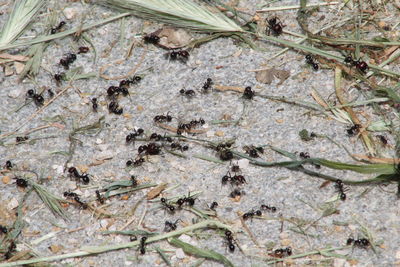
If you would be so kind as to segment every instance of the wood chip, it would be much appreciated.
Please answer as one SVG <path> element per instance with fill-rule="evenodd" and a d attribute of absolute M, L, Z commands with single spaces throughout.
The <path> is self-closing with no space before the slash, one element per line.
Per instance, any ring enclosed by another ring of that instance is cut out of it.
<path fill-rule="evenodd" d="M 149 191 L 147 194 L 147 200 L 150 200 L 155 198 L 156 197 L 167 187 L 168 183 L 163 183 Z"/>

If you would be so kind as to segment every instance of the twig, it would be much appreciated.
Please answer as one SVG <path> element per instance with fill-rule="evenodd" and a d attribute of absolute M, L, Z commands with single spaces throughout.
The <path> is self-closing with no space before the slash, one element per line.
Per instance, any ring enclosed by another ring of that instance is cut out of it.
<path fill-rule="evenodd" d="M 292 5 L 294 6 L 289 6 L 273 7 L 265 8 L 260 10 L 256 10 L 256 12 L 264 12 L 279 11 L 284 10 L 299 9 L 300 7 L 300 5 Z M 325 6 L 333 5 L 337 5 L 340 3 L 338 2 L 328 2 L 328 3 L 310 4 L 306 6 L 307 8 Z"/>

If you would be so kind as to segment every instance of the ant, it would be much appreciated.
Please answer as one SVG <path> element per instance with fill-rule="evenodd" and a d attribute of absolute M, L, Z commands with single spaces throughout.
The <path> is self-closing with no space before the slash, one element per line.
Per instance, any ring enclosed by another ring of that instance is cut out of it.
<path fill-rule="evenodd" d="M 190 192 L 186 198 L 186 196 L 182 198 L 179 198 L 176 203 L 179 207 L 180 208 L 181 208 L 183 204 L 188 204 L 186 205 L 193 206 L 195 204 L 195 200 L 194 198 L 190 196 Z"/>
<path fill-rule="evenodd" d="M 262 214 L 261 210 L 255 210 L 257 211 L 252 210 L 253 211 L 246 212 L 245 215 L 244 213 L 242 217 L 245 221 L 246 220 L 250 218 L 253 218 L 255 216 L 262 216 Z"/>
<path fill-rule="evenodd" d="M 139 146 L 138 151 L 139 155 L 140 154 L 143 152 L 145 152 L 146 155 L 158 155 L 161 151 L 161 146 L 155 143 L 150 143 L 146 145 Z"/>
<path fill-rule="evenodd" d="M 53 98 L 55 94 L 54 93 L 51 89 L 48 89 L 47 92 L 49 96 L 49 98 Z"/>
<path fill-rule="evenodd" d="M 219 158 L 224 161 L 232 160 L 233 158 L 233 154 L 230 150 L 226 149 L 224 149 L 219 151 Z"/>
<path fill-rule="evenodd" d="M 134 141 L 136 138 L 137 137 L 143 134 L 144 132 L 145 131 L 141 128 L 140 128 L 136 130 L 135 129 L 133 133 L 129 133 L 126 137 L 126 143 L 128 144 Z"/>
<path fill-rule="evenodd" d="M 173 204 L 168 203 L 166 198 L 161 198 L 160 200 L 161 202 L 165 209 L 166 208 L 170 213 L 174 213 L 175 211 L 175 206 L 171 205 Z"/>
<path fill-rule="evenodd" d="M 147 237 L 145 236 L 143 236 L 140 241 L 140 252 L 142 255 L 145 254 L 146 250 L 145 252 L 145 243 L 147 239 Z"/>
<path fill-rule="evenodd" d="M 42 95 L 40 94 L 38 94 L 34 91 L 36 90 L 31 89 L 27 91 L 27 96 L 28 98 L 32 98 L 36 106 L 42 106 L 44 102 L 44 99 Z"/>
<path fill-rule="evenodd" d="M 307 54 L 306 57 L 306 63 L 312 66 L 315 72 L 316 71 L 319 69 L 319 65 L 317 63 L 316 64 L 314 60 L 315 60 L 312 56 L 311 54 Z"/>
<path fill-rule="evenodd" d="M 219 204 L 215 201 L 213 202 L 212 202 L 209 208 L 210 208 L 210 209 L 215 211 L 215 210 L 218 206 Z"/>
<path fill-rule="evenodd" d="M 191 130 L 192 126 L 190 123 L 179 123 L 177 129 L 177 134 L 180 135 L 185 132 L 189 132 Z"/>
<path fill-rule="evenodd" d="M 9 246 L 7 251 L 4 255 L 4 258 L 7 260 L 11 258 L 13 253 L 16 251 L 16 246 L 14 241 L 11 241 L 10 246 Z"/>
<path fill-rule="evenodd" d="M 72 53 L 68 53 L 67 56 L 61 59 L 60 58 L 59 64 L 63 66 L 64 68 L 68 70 L 69 69 L 69 65 L 73 63 L 76 59 L 76 54 Z"/>
<path fill-rule="evenodd" d="M 378 140 L 380 140 L 382 144 L 386 146 L 388 143 L 388 141 L 386 137 L 382 135 L 377 135 L 376 137 L 380 139 Z"/>
<path fill-rule="evenodd" d="M 153 120 L 157 123 L 170 122 L 172 121 L 172 116 L 169 115 L 169 111 L 166 115 L 159 115 L 155 116 Z"/>
<path fill-rule="evenodd" d="M 364 238 L 358 239 L 348 238 L 346 244 L 349 245 L 354 244 L 352 245 L 357 246 L 361 248 L 366 248 L 370 245 L 370 241 L 368 239 Z"/>
<path fill-rule="evenodd" d="M 93 111 L 96 112 L 98 111 L 98 105 L 97 98 L 93 98 L 91 99 L 92 107 Z"/>
<path fill-rule="evenodd" d="M 354 135 L 358 134 L 361 128 L 361 125 L 359 124 L 355 124 L 346 130 L 348 135 L 350 136 L 354 136 Z"/>
<path fill-rule="evenodd" d="M 335 185 L 334 185 L 339 194 L 339 198 L 343 201 L 347 200 L 346 199 L 346 197 L 345 190 L 346 190 L 343 185 L 343 181 L 339 179 L 335 181 Z"/>
<path fill-rule="evenodd" d="M 67 199 L 72 199 L 79 204 L 80 204 L 81 208 L 83 209 L 87 209 L 88 205 L 80 200 L 80 199 L 79 195 L 73 192 L 67 191 L 65 192 L 64 193 L 64 197 L 69 198 Z"/>
<path fill-rule="evenodd" d="M 188 145 L 182 145 L 176 142 L 172 143 L 171 142 L 171 146 L 170 144 L 172 150 L 173 150 L 177 149 L 181 151 L 181 152 L 186 151 L 190 148 L 189 147 Z"/>
<path fill-rule="evenodd" d="M 244 194 L 244 191 L 241 191 L 237 188 L 235 189 L 231 192 L 229 196 L 232 198 L 235 198 Z"/>
<path fill-rule="evenodd" d="M 175 231 L 177 228 L 177 222 L 181 220 L 179 219 L 174 222 L 174 223 L 169 221 L 165 221 L 165 226 L 164 231 L 166 232 Z"/>
<path fill-rule="evenodd" d="M 277 211 L 276 207 L 272 206 L 270 206 L 262 204 L 261 206 L 261 210 L 265 210 L 268 211 L 273 212 L 273 213 Z"/>
<path fill-rule="evenodd" d="M 138 183 L 136 177 L 133 175 L 131 175 L 131 179 L 132 185 L 130 186 L 135 187 L 139 184 Z"/>
<path fill-rule="evenodd" d="M 304 159 L 306 159 L 310 158 L 310 156 L 308 152 L 300 152 L 299 156 Z"/>
<path fill-rule="evenodd" d="M 259 154 L 257 153 L 264 153 L 264 149 L 260 146 L 261 147 L 256 147 L 252 145 L 250 146 L 244 146 L 243 148 L 248 155 L 253 158 L 255 158 L 259 157 Z"/>
<path fill-rule="evenodd" d="M 78 54 L 87 53 L 89 52 L 89 47 L 82 46 L 78 48 Z"/>
<path fill-rule="evenodd" d="M 146 42 L 144 43 L 158 44 L 160 40 L 160 37 L 152 33 L 152 34 L 145 35 L 143 38 L 143 40 Z"/>
<path fill-rule="evenodd" d="M 203 90 L 203 92 L 207 92 L 213 84 L 213 82 L 211 78 L 207 78 L 207 79 L 202 88 Z"/>
<path fill-rule="evenodd" d="M 27 180 L 22 178 L 17 177 L 13 179 L 17 180 L 16 181 L 16 185 L 19 187 L 24 188 L 28 187 L 28 182 Z"/>
<path fill-rule="evenodd" d="M 123 108 L 119 107 L 119 104 L 117 102 L 113 101 L 111 101 L 108 106 L 109 112 L 112 113 L 113 113 L 117 115 L 121 115 L 123 112 Z"/>
<path fill-rule="evenodd" d="M 232 165 L 230 169 L 231 169 L 232 172 L 237 173 L 241 171 L 240 167 L 238 166 L 240 165 Z"/>
<path fill-rule="evenodd" d="M 285 27 L 279 19 L 278 17 L 274 17 L 269 19 L 268 18 L 267 23 L 268 23 L 266 31 L 266 32 L 269 36 L 270 35 L 271 31 L 274 36 L 278 36 L 283 33 L 283 28 Z"/>
<path fill-rule="evenodd" d="M 28 136 L 24 136 L 22 137 L 16 137 L 16 143 L 20 143 L 28 140 L 30 138 Z"/>
<path fill-rule="evenodd" d="M 78 170 L 74 167 L 70 167 L 68 170 L 69 173 L 71 177 L 75 178 L 75 179 L 79 180 L 81 179 L 83 184 L 88 184 L 90 180 L 89 181 L 89 177 L 88 174 L 79 174 Z"/>
<path fill-rule="evenodd" d="M 253 98 L 255 94 L 255 90 L 254 92 L 250 86 L 249 86 L 247 87 L 246 87 L 243 93 L 243 97 L 250 100 L 253 99 Z"/>
<path fill-rule="evenodd" d="M 79 195 L 73 192 L 67 191 L 63 193 L 64 197 L 67 198 L 71 198 L 73 199 L 77 197 L 79 198 Z"/>
<path fill-rule="evenodd" d="M 65 21 L 61 21 L 58 26 L 51 29 L 51 34 L 54 34 L 60 31 L 61 29 L 66 23 Z"/>
<path fill-rule="evenodd" d="M 369 68 L 367 63 L 364 61 L 359 60 L 361 59 L 355 60 L 353 59 L 351 55 L 349 55 L 345 57 L 344 62 L 351 65 L 356 67 L 359 71 L 365 74 L 368 68 Z"/>
<path fill-rule="evenodd" d="M 231 252 L 233 253 L 235 249 L 235 246 L 233 242 L 234 242 L 233 237 L 233 235 L 231 231 L 227 230 L 225 232 L 225 236 L 228 242 L 228 246 L 230 251 Z"/>
<path fill-rule="evenodd" d="M 288 247 L 284 248 L 276 249 L 273 253 L 269 254 L 270 256 L 278 258 L 282 258 L 286 256 L 290 256 L 292 255 L 292 251 L 291 247 Z"/>
<path fill-rule="evenodd" d="M 201 118 L 197 120 L 191 120 L 189 123 L 191 127 L 195 127 L 199 125 L 203 125 L 205 124 L 205 120 Z"/>
<path fill-rule="evenodd" d="M 2 233 L 6 234 L 8 231 L 7 227 L 0 225 L 0 233 Z"/>
<path fill-rule="evenodd" d="M 98 201 L 100 202 L 100 204 L 104 204 L 104 197 L 102 197 L 99 190 L 97 190 L 95 191 L 97 200 Z"/>
<path fill-rule="evenodd" d="M 10 170 L 13 168 L 13 165 L 11 161 L 9 160 L 7 160 L 5 165 L 5 169 Z"/>
<path fill-rule="evenodd" d="M 146 160 L 142 157 L 137 158 L 139 159 L 133 160 L 129 160 L 126 162 L 126 166 L 128 167 L 130 166 L 137 167 L 142 165 L 145 161 Z"/>
<path fill-rule="evenodd" d="M 196 94 L 195 91 L 190 89 L 190 90 L 181 89 L 180 91 L 179 91 L 181 95 L 184 95 L 188 97 L 192 97 Z"/>
<path fill-rule="evenodd" d="M 56 81 L 56 84 L 59 86 L 63 79 L 64 81 L 65 77 L 65 73 L 63 72 L 59 73 L 54 74 L 54 76 L 53 76 Z"/>
<path fill-rule="evenodd" d="M 190 55 L 188 51 L 186 50 L 181 50 L 177 51 L 173 51 L 166 55 L 172 60 L 178 60 L 183 63 L 186 63 Z"/>

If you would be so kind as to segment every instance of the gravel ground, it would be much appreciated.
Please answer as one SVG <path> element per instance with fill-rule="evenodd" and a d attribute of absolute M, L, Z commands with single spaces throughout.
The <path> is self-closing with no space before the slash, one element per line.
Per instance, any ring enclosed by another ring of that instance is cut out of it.
<path fill-rule="evenodd" d="M 92 48 L 88 54 L 79 54 L 72 67 L 82 67 L 84 73 L 98 72 L 104 64 L 114 63 L 105 73 L 113 77 L 126 74 L 145 56 L 137 72 L 144 77 L 141 82 L 129 88 L 130 96 L 118 99 L 124 115 L 109 114 L 107 106 L 106 88 L 119 82 L 97 77 L 74 81 L 71 87 L 33 118 L 29 119 L 39 109 L 31 102 L 25 105 L 26 93 L 29 89 L 51 88 L 57 94 L 67 87 L 67 81 L 57 87 L 52 75 L 63 70 L 58 63 L 59 59 L 81 45 L 69 37 L 51 42 L 45 51 L 40 73 L 34 80 L 26 79 L 19 83 L 17 75 L 7 76 L 0 74 L 0 94 L 1 134 L 11 132 L 21 125 L 20 133 L 46 125 L 51 126 L 28 134 L 30 139 L 39 138 L 33 142 L 15 144 L 15 135 L 2 139 L 3 144 L 0 148 L 1 162 L 9 160 L 20 170 L 32 170 L 40 175 L 42 185 L 53 194 L 62 197 L 63 192 L 70 190 L 78 193 L 83 201 L 94 198 L 96 190 L 114 181 L 129 179 L 129 175 L 135 175 L 140 183 L 168 183 L 169 190 L 162 195 L 167 198 L 184 196 L 191 192 L 197 192 L 195 207 L 205 211 L 214 200 L 218 202 L 217 219 L 232 226 L 239 249 L 231 253 L 222 232 L 207 230 L 180 236 L 181 240 L 201 248 L 211 249 L 226 256 L 235 266 L 262 266 L 272 259 L 268 254 L 278 248 L 291 247 L 294 255 L 330 247 L 343 247 L 350 236 L 357 238 L 365 237 L 363 228 L 370 232 L 375 249 L 353 247 L 334 252 L 344 255 L 347 259 L 316 255 L 286 261 L 284 265 L 303 266 L 397 266 L 400 260 L 400 230 L 399 203 L 396 196 L 396 185 L 348 186 L 346 201 L 339 201 L 333 183 L 320 187 L 324 180 L 282 168 L 265 168 L 247 164 L 246 160 L 239 161 L 247 183 L 239 188 L 246 193 L 239 199 L 233 200 L 229 195 L 234 187 L 221 184 L 221 179 L 237 160 L 220 164 L 194 157 L 200 155 L 217 158 L 216 152 L 195 142 L 181 142 L 190 145 L 182 158 L 163 151 L 158 155 L 148 156 L 144 164 L 136 168 L 126 168 L 126 161 L 137 156 L 137 149 L 143 142 L 126 145 L 125 136 L 137 128 L 143 128 L 147 137 L 154 132 L 162 134 L 170 132 L 161 129 L 152 121 L 155 115 L 170 113 L 173 119 L 170 125 L 176 127 L 178 123 L 203 118 L 207 123 L 200 128 L 206 132 L 193 137 L 218 142 L 235 138 L 235 150 L 242 151 L 245 145 L 270 145 L 293 153 L 308 152 L 311 156 L 346 162 L 353 162 L 345 151 L 325 138 L 318 138 L 305 142 L 300 139 L 299 132 L 303 129 L 322 135 L 326 135 L 348 148 L 354 154 L 366 154 L 360 139 L 348 136 L 346 130 L 349 125 L 297 106 L 256 97 L 252 100 L 246 100 L 237 92 L 211 90 L 207 93 L 201 93 L 201 88 L 208 77 L 213 79 L 214 85 L 246 87 L 250 86 L 258 93 L 294 98 L 315 103 L 310 93 L 314 88 L 326 99 L 334 99 L 333 70 L 323 68 L 315 72 L 305 63 L 304 55 L 291 51 L 270 61 L 271 56 L 280 51 L 281 47 L 259 42 L 266 51 L 256 51 L 227 38 L 221 38 L 207 43 L 191 51 L 187 63 L 166 60 L 165 51 L 155 46 L 141 43 L 141 33 L 158 29 L 160 25 L 142 21 L 135 17 L 124 18 L 125 30 L 121 36 L 121 19 L 86 32 L 97 52 L 97 61 Z M 150 189 L 143 189 L 128 195 L 113 197 L 106 201 L 104 210 L 114 217 L 100 217 L 92 211 L 80 209 L 72 204 L 67 207 L 68 221 L 53 215 L 34 192 L 29 195 L 22 215 L 26 224 L 17 241 L 17 250 L 31 249 L 38 257 L 75 252 L 78 247 L 108 245 L 129 242 L 129 236 L 101 234 L 106 230 L 143 230 L 163 232 L 165 221 L 178 221 L 178 230 L 201 219 L 189 210 L 180 210 L 171 214 L 162 209 L 158 201 L 152 202 L 143 199 Z M 166 254 L 173 266 L 190 266 L 200 260 L 163 241 L 148 245 L 146 255 L 141 255 L 138 249 L 126 249 L 80 258 L 73 258 L 51 263 L 58 266 L 165 266 L 155 247 L 167 250 Z M 45 13 L 67 7 L 76 12 L 76 17 L 67 21 L 66 29 L 78 25 L 84 13 L 86 23 L 91 23 L 118 13 L 104 7 L 70 1 L 50 1 L 47 11 L 39 16 L 40 21 L 45 20 Z M 4 177 L 14 177 L 14 172 L 3 172 L 0 187 L 0 225 L 11 225 L 15 217 L 16 206 L 28 189 L 18 188 Z M 70 144 L 69 135 L 73 129 L 97 122 L 104 115 L 102 131 L 96 133 L 76 135 L 79 141 L 68 167 L 73 166 L 90 174 L 90 183 L 86 186 L 71 179 L 63 170 Z M 257 82 L 253 70 L 268 66 L 289 71 L 291 76 L 280 85 L 277 80 L 268 85 Z M 246 224 L 254 236 L 257 245 L 243 227 L 237 213 L 259 208 L 261 204 L 276 206 L 277 213 L 264 212 L 263 217 L 246 220 Z M 321 27 L 346 15 L 324 6 L 311 21 L 319 21 Z M 340 178 L 357 180 L 370 178 L 366 175 L 309 166 L 313 170 Z M 274 12 L 281 18 L 289 31 L 301 32 L 295 20 L 296 10 Z M 283 156 L 266 148 L 260 159 L 270 162 L 288 160 Z M 241 1 L 240 6 L 252 14 L 261 1 Z M 43 25 L 39 22 L 24 35 L 31 37 L 41 32 Z M 227 116 L 240 122 L 224 125 L 211 123 Z M 137 40 L 131 56 L 118 65 L 115 61 L 124 58 L 133 40 Z M 196 95 L 189 98 L 178 93 L 182 88 L 196 90 Z M 0 20 L 2 26 L 7 18 L 8 5 L 3 5 Z M 390 147 L 380 147 L 382 156 L 394 157 Z M 93 112 L 90 101 L 95 96 L 99 103 L 98 112 Z M 326 207 L 337 208 L 337 213 L 325 217 Z M 354 90 L 349 93 L 349 99 L 364 99 Z M 218 262 L 206 261 L 201 266 L 220 266 Z M 281 1 L 278 6 L 296 4 L 298 1 Z M 368 106 L 360 110 L 376 118 Z M 20 54 L 24 48 L 7 51 L 13 54 Z M 55 234 L 39 242 L 38 239 L 49 234 Z M 388 135 L 390 145 L 395 141 Z M 50 98 L 44 93 L 46 103 Z"/>

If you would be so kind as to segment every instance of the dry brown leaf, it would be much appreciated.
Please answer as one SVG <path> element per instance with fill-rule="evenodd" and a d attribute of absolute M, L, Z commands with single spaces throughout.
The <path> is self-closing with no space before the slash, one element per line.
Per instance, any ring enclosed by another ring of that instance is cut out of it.
<path fill-rule="evenodd" d="M 285 70 L 275 70 L 274 75 L 274 76 L 280 80 L 277 85 L 281 85 L 286 79 L 290 77 L 290 72 Z"/>
<path fill-rule="evenodd" d="M 17 74 L 20 74 L 23 70 L 25 66 L 25 64 L 18 62 L 14 62 L 14 67 L 16 71 Z"/>
<path fill-rule="evenodd" d="M 6 53 L 1 53 L 0 56 L 0 58 L 6 59 L 10 59 L 16 61 L 22 61 L 24 62 L 29 60 L 30 58 L 25 56 L 19 55 L 13 55 Z"/>
<path fill-rule="evenodd" d="M 163 183 L 149 191 L 147 194 L 147 200 L 150 200 L 155 198 L 156 197 L 167 187 L 168 183 Z"/>
<path fill-rule="evenodd" d="M 5 76 L 10 76 L 14 74 L 14 71 L 10 66 L 6 65 L 5 64 L 4 69 Z"/>
<path fill-rule="evenodd" d="M 59 245 L 52 245 L 48 248 L 54 253 L 57 253 L 61 251 L 63 248 L 63 246 Z"/>
<path fill-rule="evenodd" d="M 266 69 L 268 70 L 257 71 L 256 74 L 256 80 L 261 83 L 267 84 L 271 84 L 273 80 L 274 76 L 272 69 Z"/>
<path fill-rule="evenodd" d="M 159 37 L 160 37 L 160 41 L 159 44 L 166 47 L 170 49 L 174 49 L 186 46 L 190 43 L 191 39 L 191 36 L 185 30 L 181 29 L 177 29 L 169 27 L 166 27 L 153 33 Z"/>

